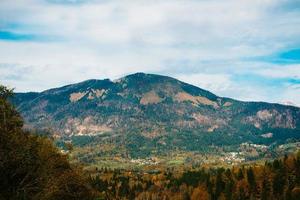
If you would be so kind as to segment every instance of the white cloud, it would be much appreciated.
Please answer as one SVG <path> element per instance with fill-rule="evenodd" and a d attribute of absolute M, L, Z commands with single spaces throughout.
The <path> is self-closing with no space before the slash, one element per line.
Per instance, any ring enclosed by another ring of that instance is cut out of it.
<path fill-rule="evenodd" d="M 271 66 L 273 67 L 268 67 L 258 70 L 256 73 L 261 75 L 273 78 L 289 78 L 300 79 L 300 64 L 292 64 L 288 65 L 281 65 L 283 66 L 275 65 Z"/>
<path fill-rule="evenodd" d="M 208 90 L 220 96 L 229 97 L 234 97 L 239 100 L 248 101 L 263 101 L 278 102 L 277 99 L 268 98 L 267 94 L 269 93 L 267 88 L 262 88 L 254 87 L 246 83 L 238 83 L 233 81 L 230 74 L 207 74 L 198 73 L 189 75 L 181 74 L 175 75 L 176 78 L 183 81 L 200 87 Z"/>
<path fill-rule="evenodd" d="M 292 5 L 290 1 L 272 0 L 223 0 L 189 0 L 185 1 L 177 0 L 118 0 L 114 1 L 104 0 L 76 1 L 72 2 L 32 0 L 1 0 L 0 5 L 0 30 L 29 34 L 53 38 L 49 41 L 0 41 L 0 62 L 8 66 L 13 66 L 14 70 L 7 68 L 0 67 L 1 78 L 1 82 L 17 87 L 17 91 L 36 90 L 41 90 L 67 83 L 77 82 L 89 78 L 115 78 L 138 71 L 161 73 L 174 76 L 222 95 L 242 99 L 265 100 L 278 101 L 274 99 L 268 99 L 270 88 L 262 89 L 258 87 L 259 83 L 255 86 L 244 85 L 232 80 L 232 76 L 240 74 L 253 73 L 271 78 L 299 78 L 299 65 L 286 65 L 282 71 L 282 66 L 263 62 L 258 60 L 250 61 L 244 59 L 267 56 L 279 51 L 296 47 L 300 44 L 300 13 L 295 9 L 299 4 Z M 15 74 L 24 67 L 30 69 L 21 79 L 16 79 Z M 285 90 L 296 91 L 292 87 Z M 291 93 L 287 91 L 286 96 Z"/>
<path fill-rule="evenodd" d="M 234 83 L 231 81 L 230 76 L 229 74 L 207 74 L 200 73 L 196 74 L 189 74 L 191 75 L 181 74 L 175 75 L 176 78 L 180 80 L 206 89 L 221 95 L 225 92 L 229 90 L 232 90 L 233 88 Z"/>
<path fill-rule="evenodd" d="M 295 84 L 297 85 L 290 85 L 284 90 L 283 94 L 279 96 L 279 98 L 278 102 L 291 102 L 299 107 L 300 107 L 300 84 Z"/>

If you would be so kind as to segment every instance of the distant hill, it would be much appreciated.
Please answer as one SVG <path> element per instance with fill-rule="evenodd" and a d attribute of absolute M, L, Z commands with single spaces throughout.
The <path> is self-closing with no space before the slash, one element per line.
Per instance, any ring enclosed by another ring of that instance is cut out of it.
<path fill-rule="evenodd" d="M 51 129 L 55 137 L 65 140 L 79 136 L 90 136 L 88 141 L 73 143 L 79 145 L 112 143 L 125 145 L 130 154 L 135 155 L 138 151 L 142 155 L 149 155 L 154 152 L 158 153 L 170 151 L 174 149 L 180 149 L 184 151 L 204 151 L 210 145 L 218 146 L 235 145 L 245 142 L 267 144 L 284 142 L 288 139 L 300 139 L 300 109 L 296 107 L 262 102 L 244 102 L 218 96 L 208 91 L 169 77 L 151 74 L 137 73 L 112 81 L 108 79 L 102 80 L 88 80 L 83 82 L 49 90 L 39 93 L 16 93 L 12 101 L 25 120 L 27 129 Z"/>

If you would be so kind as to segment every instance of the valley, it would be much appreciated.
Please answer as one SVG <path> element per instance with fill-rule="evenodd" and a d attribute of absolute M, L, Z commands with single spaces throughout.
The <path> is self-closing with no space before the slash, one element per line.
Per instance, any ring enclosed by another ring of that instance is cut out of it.
<path fill-rule="evenodd" d="M 104 80 L 100 81 L 93 80 L 49 90 L 39 93 L 14 93 L 1 85 L 0 90 L 1 119 L 0 124 L 0 168 L 3 173 L 0 176 L 5 181 L 1 183 L 0 198 L 31 199 L 75 199 L 98 200 L 129 199 L 142 200 L 146 199 L 211 200 L 226 199 L 297 200 L 300 196 L 300 167 L 299 115 L 300 111 L 298 107 L 260 102 L 244 102 L 217 96 L 207 91 L 169 77 L 139 73 L 127 76 L 117 81 Z"/>

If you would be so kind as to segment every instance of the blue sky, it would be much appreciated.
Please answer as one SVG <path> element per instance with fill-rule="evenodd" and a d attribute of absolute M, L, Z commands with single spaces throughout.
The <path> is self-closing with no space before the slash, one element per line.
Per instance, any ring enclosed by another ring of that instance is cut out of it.
<path fill-rule="evenodd" d="M 209 90 L 219 95 L 245 100 L 276 102 L 290 102 L 300 106 L 300 0 L 146 0 L 9 0 L 0 0 L 0 83 L 16 88 L 16 91 L 39 91 L 92 78 L 101 79 L 106 78 L 115 79 L 131 73 L 139 72 L 154 73 L 168 75 Z"/>

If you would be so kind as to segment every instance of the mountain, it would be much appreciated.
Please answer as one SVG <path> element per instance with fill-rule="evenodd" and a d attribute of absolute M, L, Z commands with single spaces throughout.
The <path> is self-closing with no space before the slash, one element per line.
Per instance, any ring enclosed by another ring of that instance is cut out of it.
<path fill-rule="evenodd" d="M 39 93 L 16 93 L 12 101 L 25 120 L 26 128 L 50 130 L 54 137 L 65 141 L 72 140 L 74 145 L 83 146 L 88 145 L 92 146 L 108 144 L 112 144 L 116 147 L 124 147 L 131 157 L 147 156 L 176 150 L 201 152 L 212 146 L 232 146 L 247 142 L 266 144 L 281 143 L 293 139 L 300 139 L 300 108 L 290 106 L 260 102 L 244 102 L 218 96 L 208 91 L 180 81 L 170 77 L 151 74 L 137 73 L 112 81 L 108 79 L 102 80 L 88 80 L 83 82 L 49 90 Z"/>

